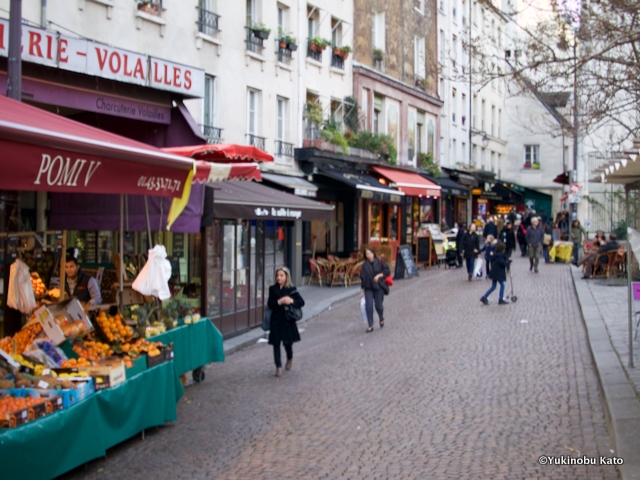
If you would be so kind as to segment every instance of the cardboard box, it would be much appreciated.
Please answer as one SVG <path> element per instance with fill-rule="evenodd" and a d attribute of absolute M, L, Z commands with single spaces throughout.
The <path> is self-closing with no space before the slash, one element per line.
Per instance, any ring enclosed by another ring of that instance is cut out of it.
<path fill-rule="evenodd" d="M 41 324 L 47 336 L 57 345 L 62 344 L 66 339 L 62 330 L 55 321 L 56 316 L 61 315 L 67 318 L 68 322 L 72 323 L 79 320 L 83 322 L 85 330 L 82 334 L 87 333 L 93 330 L 93 326 L 84 311 L 79 301 L 75 297 L 61 302 L 41 307 L 34 312 L 35 317 Z"/>
<path fill-rule="evenodd" d="M 151 357 L 147 352 L 147 363 L 148 369 L 171 360 L 174 358 L 174 348 L 172 342 L 169 346 L 162 345 L 164 346 L 158 347 L 161 353 L 155 357 Z"/>
<path fill-rule="evenodd" d="M 18 389 L 14 389 L 7 390 L 0 390 L 0 396 L 5 395 L 9 395 L 17 397 L 31 396 L 35 398 L 39 398 L 43 401 L 29 407 L 13 412 L 7 413 L 4 417 L 0 418 L 0 428 L 13 428 L 30 422 L 59 410 L 63 408 L 63 400 L 56 390 Z"/>
<path fill-rule="evenodd" d="M 103 360 L 100 365 L 97 366 L 83 367 L 82 370 L 87 372 L 90 376 L 94 378 L 95 386 L 96 391 L 116 386 L 122 383 L 126 380 L 126 375 L 124 361 L 120 359 Z"/>

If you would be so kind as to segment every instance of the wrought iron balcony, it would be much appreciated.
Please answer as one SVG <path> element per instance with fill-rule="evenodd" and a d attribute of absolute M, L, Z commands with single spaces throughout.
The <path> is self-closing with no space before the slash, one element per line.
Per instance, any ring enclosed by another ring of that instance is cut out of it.
<path fill-rule="evenodd" d="M 311 44 L 312 46 L 312 42 L 308 42 L 307 54 L 307 58 L 308 57 L 319 62 L 322 62 L 322 50 L 314 49 L 312 49 Z"/>
<path fill-rule="evenodd" d="M 199 32 L 210 36 L 214 36 L 219 30 L 219 23 L 220 15 L 210 11 L 204 9 L 200 7 L 197 7 L 198 11 L 198 30 Z"/>
<path fill-rule="evenodd" d="M 220 128 L 209 125 L 205 125 L 201 124 L 200 126 L 204 135 L 206 138 L 208 144 L 218 144 L 222 142 L 222 136 L 221 138 L 222 129 Z"/>
<path fill-rule="evenodd" d="M 247 144 L 250 145 L 254 146 L 262 150 L 265 150 L 265 146 L 266 138 L 257 136 L 253 134 L 246 134 L 247 140 Z"/>
<path fill-rule="evenodd" d="M 284 64 L 289 65 L 291 64 L 292 56 L 292 52 L 290 49 L 286 48 L 278 48 L 277 57 L 278 55 L 278 61 Z"/>
<path fill-rule="evenodd" d="M 331 66 L 335 68 L 344 70 L 344 63 L 345 61 L 342 56 L 332 53 L 331 62 Z"/>
<path fill-rule="evenodd" d="M 294 157 L 294 146 L 292 143 L 288 143 L 280 140 L 276 140 L 275 143 L 276 148 L 275 155 L 278 156 L 283 156 Z"/>
<path fill-rule="evenodd" d="M 247 46 L 247 50 L 255 53 L 262 54 L 264 46 L 264 40 L 257 35 L 255 30 L 254 30 L 249 27 L 245 27 L 246 31 L 246 38 L 245 42 Z"/>

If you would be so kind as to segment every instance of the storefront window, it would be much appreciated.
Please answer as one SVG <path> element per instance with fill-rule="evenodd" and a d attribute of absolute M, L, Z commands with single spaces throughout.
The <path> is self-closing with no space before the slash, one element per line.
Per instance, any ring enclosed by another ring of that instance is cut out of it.
<path fill-rule="evenodd" d="M 390 228 L 389 229 L 389 241 L 397 241 L 398 239 L 399 216 L 400 212 L 400 207 L 397 205 L 389 205 L 390 220 L 389 221 Z"/>
<path fill-rule="evenodd" d="M 433 223 L 435 218 L 434 211 L 434 199 L 426 198 L 420 198 L 420 223 Z"/>
<path fill-rule="evenodd" d="M 369 237 L 371 242 L 381 242 L 381 205 L 376 203 L 370 204 L 370 233 Z"/>
<path fill-rule="evenodd" d="M 276 222 L 272 220 L 269 220 L 265 222 L 265 280 L 267 285 L 273 285 L 275 277 L 276 255 Z"/>
<path fill-rule="evenodd" d="M 406 216 L 405 214 L 406 228 L 406 243 L 411 244 L 413 241 L 413 218 L 412 214 L 413 210 L 412 208 L 413 200 L 411 197 L 406 197 L 405 202 L 405 208 Z"/>
<path fill-rule="evenodd" d="M 230 220 L 223 220 L 223 243 L 222 294 L 222 315 L 228 315 L 234 313 L 235 307 L 235 273 L 236 259 L 235 255 L 236 251 L 236 229 L 235 222 Z"/>
<path fill-rule="evenodd" d="M 249 248 L 249 228 L 247 220 L 242 220 L 236 227 L 236 257 L 237 261 L 236 282 L 235 292 L 236 296 L 236 311 L 246 310 L 248 307 L 248 297 L 249 299 L 248 284 L 249 266 L 248 262 Z"/>
<path fill-rule="evenodd" d="M 207 314 L 209 318 L 218 318 L 221 314 L 221 278 L 222 272 L 221 257 L 221 249 L 222 245 L 220 237 L 220 221 L 216 220 L 214 226 L 206 228 L 205 232 L 207 245 L 206 273 L 207 277 Z"/>

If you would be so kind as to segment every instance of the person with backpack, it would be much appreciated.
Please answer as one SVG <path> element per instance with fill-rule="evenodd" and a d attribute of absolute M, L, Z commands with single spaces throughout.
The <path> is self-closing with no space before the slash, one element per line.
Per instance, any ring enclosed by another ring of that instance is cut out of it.
<path fill-rule="evenodd" d="M 368 324 L 367 333 L 373 332 L 373 314 L 374 306 L 378 315 L 380 328 L 384 328 L 384 309 L 383 305 L 384 295 L 388 293 L 389 288 L 385 281 L 386 277 L 390 276 L 390 269 L 383 260 L 377 257 L 374 251 L 370 248 L 365 248 L 365 260 L 362 266 L 360 275 L 361 279 L 361 287 L 360 298 L 364 298 Z"/>
<path fill-rule="evenodd" d="M 510 265 L 511 261 L 504 253 L 506 249 L 504 243 L 498 242 L 495 248 L 492 260 L 492 264 L 490 277 L 492 281 L 492 285 L 486 293 L 481 297 L 480 301 L 485 305 L 490 304 L 488 299 L 499 283 L 500 286 L 498 305 L 504 305 L 509 303 L 504 300 L 504 295 L 506 279 L 506 272 Z"/>
<path fill-rule="evenodd" d="M 293 343 L 300 341 L 300 337 L 296 322 L 294 309 L 300 309 L 306 304 L 292 282 L 289 268 L 281 267 L 275 271 L 275 284 L 269 287 L 269 294 L 267 305 L 271 312 L 268 343 L 273 346 L 274 361 L 276 366 L 275 377 L 281 377 L 282 371 L 280 343 L 284 345 L 287 358 L 285 369 L 291 370 L 293 354 L 292 347 Z"/>

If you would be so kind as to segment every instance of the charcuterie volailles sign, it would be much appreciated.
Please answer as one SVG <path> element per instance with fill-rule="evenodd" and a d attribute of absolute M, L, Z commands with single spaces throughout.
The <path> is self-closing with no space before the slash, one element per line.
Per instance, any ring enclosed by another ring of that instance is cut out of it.
<path fill-rule="evenodd" d="M 179 64 L 147 55 L 129 51 L 86 39 L 72 37 L 56 32 L 22 24 L 22 59 L 25 61 L 85 74 L 180 93 L 188 96 L 202 98 L 204 94 L 204 70 Z M 0 19 L 0 56 L 8 57 L 9 22 L 5 19 Z"/>

